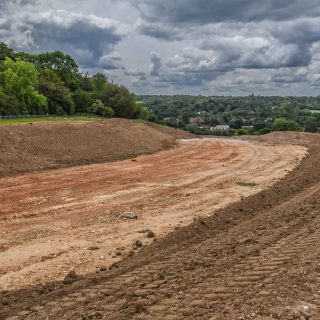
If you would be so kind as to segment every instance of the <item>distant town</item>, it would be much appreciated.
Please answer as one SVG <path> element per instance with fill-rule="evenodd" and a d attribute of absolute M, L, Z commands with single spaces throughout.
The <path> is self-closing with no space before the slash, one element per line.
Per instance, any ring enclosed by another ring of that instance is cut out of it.
<path fill-rule="evenodd" d="M 254 94 L 244 97 L 224 97 L 218 96 L 212 97 L 196 96 L 141 96 L 137 97 L 138 101 L 144 105 L 153 115 L 155 121 L 163 124 L 182 129 L 198 134 L 236 135 L 249 134 L 261 134 L 268 133 L 272 131 L 296 131 L 319 132 L 320 128 L 320 97 L 270 97 L 256 96 Z"/>

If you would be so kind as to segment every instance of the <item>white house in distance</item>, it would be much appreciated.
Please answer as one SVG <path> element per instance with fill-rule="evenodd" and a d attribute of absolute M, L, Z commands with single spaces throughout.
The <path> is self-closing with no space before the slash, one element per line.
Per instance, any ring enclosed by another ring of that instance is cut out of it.
<path fill-rule="evenodd" d="M 212 127 L 209 129 L 213 131 L 214 130 L 224 131 L 228 131 L 230 130 L 230 126 L 228 125 L 218 125 L 214 127 Z"/>

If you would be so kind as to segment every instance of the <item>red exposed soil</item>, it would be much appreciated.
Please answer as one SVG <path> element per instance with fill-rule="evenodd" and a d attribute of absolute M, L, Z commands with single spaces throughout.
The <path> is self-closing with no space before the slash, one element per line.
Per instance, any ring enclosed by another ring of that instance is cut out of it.
<path fill-rule="evenodd" d="M 8 228 L 4 235 L 5 252 L 16 246 L 14 237 L 8 242 L 8 230 L 17 235 L 23 226 L 45 225 L 53 226 L 53 234 L 59 230 L 44 209 L 51 206 L 56 207 L 56 222 L 69 220 L 69 225 L 61 229 L 68 237 L 72 233 L 67 229 L 86 230 L 98 225 L 95 219 L 99 206 L 93 202 L 93 196 L 117 195 L 113 198 L 104 198 L 115 210 L 106 216 L 115 216 L 107 224 L 118 224 L 121 230 L 129 224 L 128 230 L 138 230 L 136 222 L 166 226 L 166 208 L 171 210 L 173 216 L 185 213 L 186 220 L 199 216 L 194 222 L 175 231 L 132 254 L 125 251 L 125 257 L 108 271 L 77 276 L 71 273 L 64 282 L 54 282 L 3 292 L 0 296 L 0 319 L 124 319 L 261 319 L 320 319 L 319 267 L 320 261 L 320 197 L 320 139 L 318 135 L 296 134 L 275 134 L 261 138 L 259 143 L 235 142 L 209 140 L 182 142 L 179 148 L 139 158 L 137 162 L 125 162 L 67 169 L 38 174 L 30 174 L 1 180 L 3 226 L 1 230 Z M 122 223 L 116 213 L 130 209 L 138 214 L 138 221 Z M 221 199 L 234 198 L 235 203 L 215 211 L 214 199 L 219 189 Z M 64 196 L 72 199 L 73 206 L 57 207 L 67 189 L 72 193 Z M 304 149 L 287 143 L 306 146 L 309 151 L 298 167 L 292 169 L 303 155 Z M 97 242 L 107 229 L 105 225 L 89 239 Z M 23 244 L 34 239 L 46 239 L 49 235 L 23 239 Z M 46 203 L 36 198 L 45 193 Z M 23 209 L 18 202 L 18 197 L 25 200 Z M 98 244 L 102 249 L 108 245 L 106 241 Z M 7 197 L 9 193 L 14 197 L 10 204 Z M 157 163 L 157 171 L 151 167 L 150 163 Z M 291 171 L 285 177 L 284 169 Z M 119 189 L 129 191 L 122 195 Z M 26 186 L 30 186 L 32 191 L 26 191 Z M 81 241 L 81 234 L 74 238 Z M 163 227 L 164 233 L 171 231 Z M 82 215 L 81 208 L 87 208 Z"/>

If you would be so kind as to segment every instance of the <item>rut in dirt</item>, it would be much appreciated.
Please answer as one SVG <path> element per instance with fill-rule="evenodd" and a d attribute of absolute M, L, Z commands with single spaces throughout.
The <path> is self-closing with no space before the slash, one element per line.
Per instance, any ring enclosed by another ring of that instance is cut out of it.
<path fill-rule="evenodd" d="M 2 293 L 0 297 L 1 308 L 0 318 L 23 319 L 194 319 L 320 319 L 320 313 L 320 231 L 320 140 L 318 135 L 294 134 L 278 134 L 266 138 L 271 143 L 277 140 L 283 140 L 304 145 L 309 148 L 309 154 L 297 168 L 273 187 L 220 210 L 214 216 L 199 219 L 187 227 L 182 228 L 172 233 L 165 238 L 143 249 L 137 254 L 126 259 L 109 271 L 78 278 L 72 284 L 53 283 L 13 292 Z"/>

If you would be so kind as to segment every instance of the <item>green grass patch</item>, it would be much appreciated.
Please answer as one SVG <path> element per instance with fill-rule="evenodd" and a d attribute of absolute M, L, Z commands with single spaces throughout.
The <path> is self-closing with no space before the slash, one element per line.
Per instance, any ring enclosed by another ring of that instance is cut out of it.
<path fill-rule="evenodd" d="M 26 117 L 14 119 L 0 119 L 0 125 L 4 125 L 17 124 L 25 123 L 46 122 L 67 121 L 90 121 L 103 120 L 107 119 L 93 114 L 76 114 L 78 115 L 66 116 L 44 117 Z"/>

